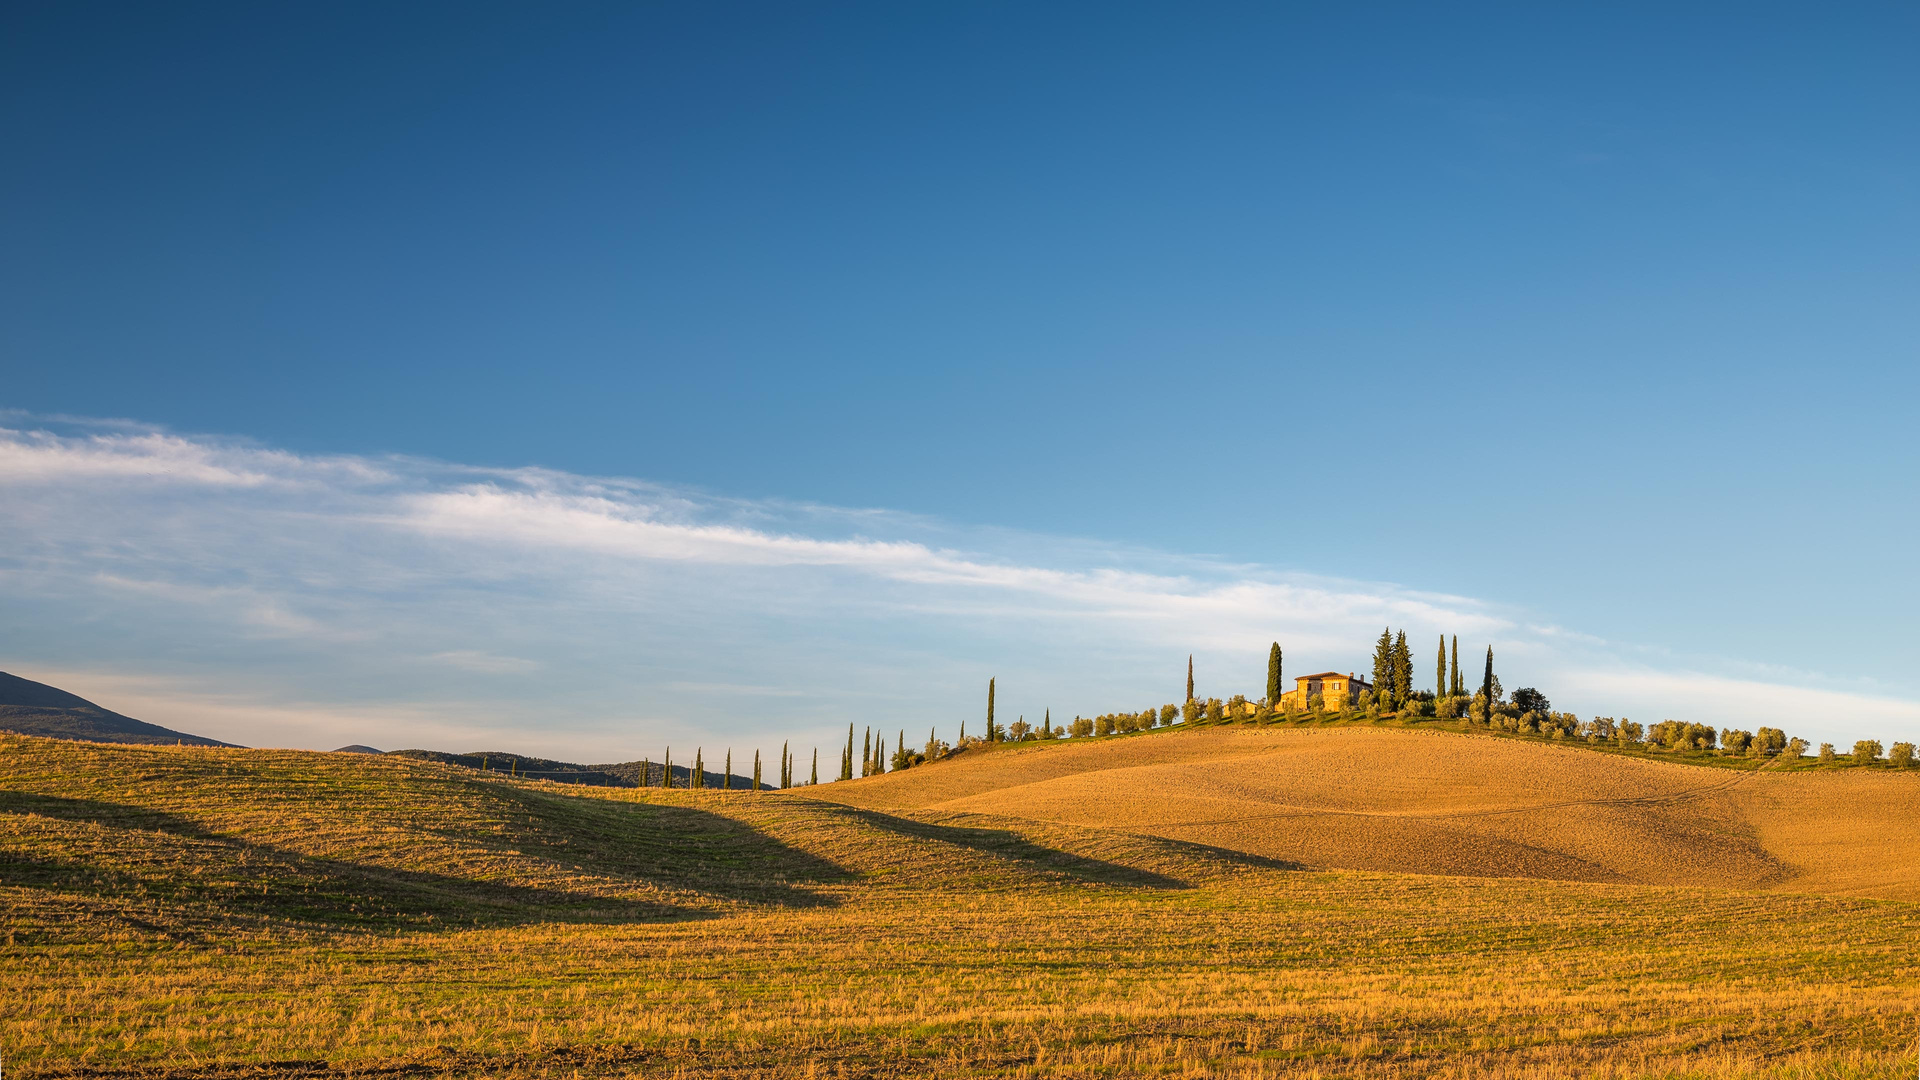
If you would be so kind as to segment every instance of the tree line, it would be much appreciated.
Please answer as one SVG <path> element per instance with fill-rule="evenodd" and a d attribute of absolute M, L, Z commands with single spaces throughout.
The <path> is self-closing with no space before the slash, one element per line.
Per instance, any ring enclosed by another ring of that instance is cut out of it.
<path fill-rule="evenodd" d="M 1529 736 L 1659 752 L 1708 752 L 1728 756 L 1801 758 L 1811 744 L 1769 726 L 1750 731 L 1665 720 L 1649 727 L 1630 720 L 1596 716 L 1588 720 L 1553 709 L 1550 699 L 1536 687 L 1522 687 L 1508 695 L 1494 669 L 1494 650 L 1488 645 L 1478 686 L 1470 693 L 1460 663 L 1458 635 L 1438 637 L 1433 691 L 1414 688 L 1414 665 L 1406 633 L 1387 627 L 1374 644 L 1371 687 L 1329 703 L 1321 693 L 1302 698 L 1283 689 L 1283 651 L 1277 640 L 1269 646 L 1265 697 L 1250 702 L 1244 695 L 1200 698 L 1196 693 L 1193 655 L 1187 658 L 1184 701 L 1082 718 L 1054 726 L 1049 707 L 1037 727 L 1020 718 L 1006 725 L 997 720 L 997 678 L 988 679 L 983 734 L 969 737 L 963 721 L 953 744 L 940 740 L 934 728 L 921 748 L 910 747 L 901 728 L 891 743 L 869 724 L 856 749 L 856 724 L 850 723 L 837 780 L 883 775 L 939 760 L 959 750 L 1002 743 L 1104 737 L 1169 727 L 1243 723 L 1263 724 L 1314 719 L 1464 720 L 1466 726 Z M 1899 741 L 1883 751 L 1880 741 L 1860 740 L 1844 756 L 1831 744 L 1821 743 L 1817 757 L 1822 763 L 1872 764 L 1883 760 L 1898 769 L 1916 766 L 1916 745 Z M 670 749 L 653 784 L 652 762 L 642 762 L 640 787 L 674 787 Z M 785 743 L 780 752 L 778 787 L 798 787 L 793 756 Z M 685 786 L 697 790 L 705 786 L 702 750 L 697 749 Z M 760 753 L 756 750 L 749 790 L 763 790 Z M 819 750 L 814 748 L 808 785 L 819 784 Z M 722 787 L 734 787 L 729 749 Z"/>

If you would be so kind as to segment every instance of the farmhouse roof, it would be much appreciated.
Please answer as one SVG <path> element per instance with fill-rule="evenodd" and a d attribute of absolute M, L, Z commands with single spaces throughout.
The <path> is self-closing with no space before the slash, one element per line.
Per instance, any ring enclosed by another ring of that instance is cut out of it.
<path fill-rule="evenodd" d="M 1311 675 L 1297 676 L 1296 680 L 1312 680 L 1328 678 L 1349 678 L 1364 682 L 1351 673 L 1344 674 L 1331 671 Z"/>

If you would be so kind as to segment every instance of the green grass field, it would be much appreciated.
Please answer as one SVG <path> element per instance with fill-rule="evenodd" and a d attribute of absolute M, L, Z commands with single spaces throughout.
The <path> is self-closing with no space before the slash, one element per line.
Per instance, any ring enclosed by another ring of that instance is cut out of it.
<path fill-rule="evenodd" d="M 0 1047 L 11 1075 L 405 1075 L 1911 1077 L 1920 991 L 1920 904 L 1809 895 L 1352 872 L 1303 872 L 1246 855 L 1123 832 L 929 811 L 889 813 L 789 794 L 588 789 L 481 776 L 451 766 L 351 755 L 107 746 L 0 738 L 0 908 L 6 988 Z"/>

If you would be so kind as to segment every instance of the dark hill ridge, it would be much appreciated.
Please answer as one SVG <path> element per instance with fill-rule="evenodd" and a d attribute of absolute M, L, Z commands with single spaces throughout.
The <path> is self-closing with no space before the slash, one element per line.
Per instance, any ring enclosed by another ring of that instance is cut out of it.
<path fill-rule="evenodd" d="M 0 671 L 0 730 L 29 735 L 95 742 L 211 746 L 230 746 L 234 745 L 133 719 L 51 686 Z"/>
<path fill-rule="evenodd" d="M 642 767 L 648 770 L 644 778 L 649 786 L 658 786 L 661 778 L 661 763 L 632 762 L 586 765 L 501 752 L 480 752 L 457 754 L 428 750 L 412 749 L 389 752 L 387 756 L 398 756 L 462 766 L 475 770 L 510 773 L 521 777 L 592 786 L 632 788 L 642 786 Z M 727 774 L 702 769 L 703 787 L 720 790 L 725 784 Z M 689 766 L 675 765 L 672 770 L 674 787 L 687 787 L 692 771 Z M 751 788 L 751 777 L 734 774 L 731 786 L 735 791 Z M 763 780 L 761 790 L 774 790 L 778 786 Z"/>

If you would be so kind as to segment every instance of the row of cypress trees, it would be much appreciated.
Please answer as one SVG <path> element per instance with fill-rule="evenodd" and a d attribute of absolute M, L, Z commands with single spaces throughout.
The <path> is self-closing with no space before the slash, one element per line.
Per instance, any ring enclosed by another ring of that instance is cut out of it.
<path fill-rule="evenodd" d="M 639 787 L 669 789 L 675 787 L 671 754 L 669 747 L 659 769 L 659 783 L 654 782 L 654 771 L 650 759 L 642 759 L 639 780 Z M 783 742 L 779 770 L 779 787 L 783 789 L 795 786 L 795 758 L 789 751 L 790 744 Z M 703 790 L 706 786 L 703 749 L 697 749 L 694 763 L 688 774 L 684 790 Z M 758 791 L 763 790 L 761 753 L 755 750 L 749 790 Z M 731 766 L 731 749 L 725 755 L 722 790 L 732 790 L 734 778 Z M 818 784 L 818 749 L 814 748 L 811 784 Z"/>
<path fill-rule="evenodd" d="M 943 747 L 932 730 L 924 753 L 908 749 L 903 730 L 897 735 L 890 758 L 884 733 L 876 740 L 871 725 L 867 728 L 860 747 L 856 774 L 855 742 L 856 724 L 850 723 L 837 779 L 842 781 L 882 774 L 935 758 Z M 1374 655 L 1374 687 L 1387 688 L 1394 704 L 1402 703 L 1411 696 L 1412 664 L 1404 630 L 1395 635 L 1384 629 Z M 1038 730 L 1021 721 L 1009 728 L 998 723 L 996 710 L 997 678 L 988 679 L 985 742 L 1000 743 L 1009 737 L 1046 739 L 1095 733 L 1101 725 L 1089 720 L 1083 733 L 1079 720 L 1070 728 L 1053 729 L 1048 709 Z M 1453 697 L 1463 693 L 1456 635 L 1450 659 L 1445 635 L 1441 639 L 1436 679 Z M 1194 657 L 1188 655 L 1185 718 L 1190 722 L 1223 719 L 1221 706 L 1210 701 L 1209 708 L 1195 709 Z M 1266 687 L 1269 707 L 1278 702 L 1283 692 L 1283 652 L 1277 641 L 1270 645 Z M 779 767 L 779 786 L 784 789 L 796 786 L 795 763 L 789 744 L 783 743 Z M 698 790 L 705 786 L 702 751 L 697 749 L 694 768 L 689 772 L 687 788 Z M 661 767 L 660 788 L 673 787 L 670 749 Z M 761 790 L 762 759 L 756 750 L 750 790 Z M 641 787 L 653 787 L 651 762 L 642 762 Z M 1174 706 L 1168 705 L 1156 717 L 1162 725 L 1173 723 Z M 1488 648 L 1486 690 L 1498 685 L 1492 676 L 1492 648 Z M 814 748 L 810 784 L 819 784 L 818 749 Z M 728 750 L 723 788 L 732 788 L 731 754 Z M 959 743 L 966 742 L 964 721 L 960 727 Z"/>

